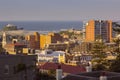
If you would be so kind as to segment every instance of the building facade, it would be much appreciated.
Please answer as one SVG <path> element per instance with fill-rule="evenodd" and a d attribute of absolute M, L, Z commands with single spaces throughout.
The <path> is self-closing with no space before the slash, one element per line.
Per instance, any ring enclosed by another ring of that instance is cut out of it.
<path fill-rule="evenodd" d="M 35 71 L 33 66 L 37 65 L 36 64 L 36 56 L 34 55 L 4 55 L 6 54 L 2 55 L 1 53 L 0 58 L 1 62 L 0 63 L 0 80 L 35 80 Z"/>
<path fill-rule="evenodd" d="M 54 33 L 50 32 L 52 33 L 44 34 L 40 35 L 40 48 L 42 49 L 46 48 L 46 46 L 52 43 L 62 42 L 63 38 L 59 33 Z"/>
<path fill-rule="evenodd" d="M 38 32 L 34 32 L 34 34 L 32 35 L 28 35 L 24 38 L 26 39 L 28 43 L 28 47 L 32 49 L 40 49 L 40 34 Z"/>
<path fill-rule="evenodd" d="M 86 32 L 85 37 L 85 41 L 90 42 L 96 41 L 98 39 L 103 41 L 104 42 L 111 42 L 112 40 L 112 21 L 110 20 L 90 20 L 90 22 L 89 20 L 87 24 L 86 22 L 85 29 Z"/>

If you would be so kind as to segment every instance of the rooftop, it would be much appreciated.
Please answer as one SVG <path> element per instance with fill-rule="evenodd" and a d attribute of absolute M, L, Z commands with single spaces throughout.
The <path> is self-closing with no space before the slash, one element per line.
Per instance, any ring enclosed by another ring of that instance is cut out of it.
<path fill-rule="evenodd" d="M 68 73 L 75 74 L 83 72 L 85 72 L 85 67 L 81 65 L 79 66 L 75 66 L 63 64 L 60 64 L 61 66 L 61 70 L 62 68 L 63 72 Z M 56 63 L 54 63 L 46 62 L 46 63 L 38 67 L 41 69 L 50 70 L 56 70 L 57 69 L 59 64 Z"/>
<path fill-rule="evenodd" d="M 106 77 L 107 75 L 107 80 L 119 80 L 120 78 L 120 73 L 111 72 L 103 71 L 96 71 L 94 72 L 86 72 L 78 74 L 71 74 L 62 79 L 63 80 L 99 80 L 99 78 L 101 75 L 101 73 L 105 73 Z"/>

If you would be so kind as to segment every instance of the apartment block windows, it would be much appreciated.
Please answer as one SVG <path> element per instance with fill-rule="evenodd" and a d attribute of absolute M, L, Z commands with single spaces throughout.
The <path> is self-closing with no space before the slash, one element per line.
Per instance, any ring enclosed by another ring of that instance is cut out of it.
<path fill-rule="evenodd" d="M 4 68 L 4 72 L 5 74 L 9 74 L 9 65 L 5 65 Z"/>

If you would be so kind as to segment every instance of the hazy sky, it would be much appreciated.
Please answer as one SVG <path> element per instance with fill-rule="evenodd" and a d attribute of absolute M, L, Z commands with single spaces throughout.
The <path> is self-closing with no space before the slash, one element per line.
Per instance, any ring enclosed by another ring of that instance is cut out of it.
<path fill-rule="evenodd" d="M 120 0 L 0 0 L 0 21 L 34 21 L 68 21 L 78 21 L 82 20 L 97 19 L 103 19 L 120 20 Z"/>

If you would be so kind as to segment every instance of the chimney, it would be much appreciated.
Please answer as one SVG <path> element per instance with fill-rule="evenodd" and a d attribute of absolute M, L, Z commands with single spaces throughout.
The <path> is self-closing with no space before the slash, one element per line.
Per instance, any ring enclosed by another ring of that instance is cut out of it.
<path fill-rule="evenodd" d="M 107 80 L 107 77 L 105 72 L 102 72 L 100 77 L 99 80 Z"/>
<path fill-rule="evenodd" d="M 90 64 L 91 63 L 87 63 L 86 68 L 86 72 L 92 72 L 92 68 Z"/>
<path fill-rule="evenodd" d="M 62 78 L 62 71 L 61 66 L 62 65 L 58 64 L 58 68 L 56 70 L 56 80 L 61 80 Z"/>

